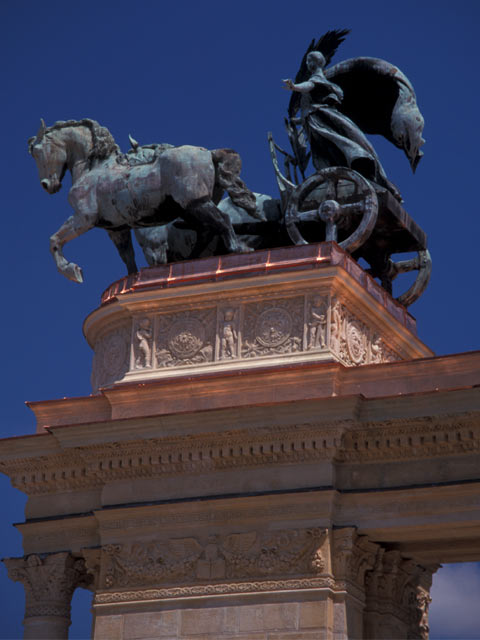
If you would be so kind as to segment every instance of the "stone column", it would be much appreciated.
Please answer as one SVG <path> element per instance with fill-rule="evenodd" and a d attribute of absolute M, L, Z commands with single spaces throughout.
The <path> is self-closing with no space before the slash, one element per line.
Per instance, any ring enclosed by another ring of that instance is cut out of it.
<path fill-rule="evenodd" d="M 402 558 L 400 552 L 395 550 L 387 551 L 380 549 L 374 568 L 366 574 L 366 606 L 364 616 L 364 637 L 374 640 L 388 637 L 392 639 L 408 638 L 412 640 L 428 640 L 429 629 L 428 622 L 428 609 L 431 599 L 429 595 L 433 573 L 438 569 L 438 565 L 424 567 L 412 560 Z"/>
<path fill-rule="evenodd" d="M 25 589 L 26 603 L 24 623 L 24 639 L 29 640 L 63 640 L 68 638 L 68 628 L 71 623 L 70 615 L 72 595 L 76 587 L 82 586 L 86 587 L 91 579 L 86 573 L 83 559 L 75 558 L 67 552 L 48 555 L 37 555 L 33 554 L 25 557 L 4 559 L 10 579 L 22 582 Z"/>

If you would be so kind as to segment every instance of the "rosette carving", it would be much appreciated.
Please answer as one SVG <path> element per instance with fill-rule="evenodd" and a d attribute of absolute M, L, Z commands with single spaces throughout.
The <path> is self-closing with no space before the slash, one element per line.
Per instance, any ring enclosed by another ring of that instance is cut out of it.
<path fill-rule="evenodd" d="M 242 358 L 252 358 L 266 355 L 283 354 L 302 351 L 303 321 L 303 298 L 298 297 L 289 299 L 273 300 L 268 303 L 257 303 L 246 306 L 244 331 L 245 337 L 242 346 Z"/>
<path fill-rule="evenodd" d="M 213 361 L 214 354 L 215 310 L 209 309 L 162 316 L 159 317 L 156 344 L 156 362 L 158 368 L 207 363 Z"/>

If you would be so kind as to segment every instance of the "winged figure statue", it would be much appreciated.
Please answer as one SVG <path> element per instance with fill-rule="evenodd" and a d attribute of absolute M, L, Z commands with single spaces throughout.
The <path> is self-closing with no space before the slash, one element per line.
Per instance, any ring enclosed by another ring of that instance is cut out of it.
<path fill-rule="evenodd" d="M 316 41 L 312 40 L 304 55 L 295 80 L 284 80 L 285 87 L 292 91 L 286 122 L 287 130 L 294 154 L 293 162 L 304 178 L 310 156 L 316 171 L 333 166 L 347 167 L 354 170 L 375 183 L 388 189 L 397 199 L 401 200 L 399 192 L 393 184 L 389 182 L 375 150 L 365 134 L 380 134 L 404 151 L 414 172 L 423 153 L 420 148 L 424 143 L 422 136 L 424 121 L 417 105 L 414 89 L 404 74 L 395 66 L 381 59 L 366 57 L 353 58 L 326 68 L 350 30 L 334 30 L 326 33 Z"/>

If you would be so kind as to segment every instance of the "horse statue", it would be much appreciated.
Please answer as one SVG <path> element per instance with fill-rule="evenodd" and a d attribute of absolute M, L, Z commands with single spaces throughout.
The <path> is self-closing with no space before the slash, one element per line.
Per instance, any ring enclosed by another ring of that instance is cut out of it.
<path fill-rule="evenodd" d="M 77 264 L 67 261 L 63 254 L 63 245 L 95 227 L 106 228 L 130 274 L 137 271 L 130 229 L 165 225 L 179 217 L 187 227 L 198 231 L 200 237 L 206 228 L 218 234 L 228 252 L 245 252 L 253 250 L 237 238 L 229 217 L 217 207 L 225 190 L 229 193 L 231 200 L 254 218 L 261 219 L 261 212 L 257 211 L 255 197 L 239 177 L 241 166 L 240 156 L 231 149 L 208 150 L 201 147 L 159 144 L 140 147 L 132 140 L 133 149 L 126 154 L 121 153 L 110 132 L 92 119 L 60 121 L 47 128 L 43 120 L 36 136 L 29 139 L 29 151 L 36 161 L 42 186 L 50 195 L 58 192 L 67 169 L 72 173 L 72 186 L 69 193 L 69 201 L 75 213 L 50 237 L 50 248 L 60 273 L 76 282 L 83 282 L 82 270 Z"/>

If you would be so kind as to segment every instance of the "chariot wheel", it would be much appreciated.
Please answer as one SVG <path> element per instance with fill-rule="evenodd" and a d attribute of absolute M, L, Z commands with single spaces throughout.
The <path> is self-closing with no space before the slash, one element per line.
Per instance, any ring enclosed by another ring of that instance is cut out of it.
<path fill-rule="evenodd" d="M 285 213 L 285 225 L 290 238 L 295 245 L 309 244 L 298 229 L 302 222 L 323 221 L 326 228 L 325 241 L 337 241 L 337 228 L 344 228 L 350 229 L 356 223 L 356 219 L 361 213 L 361 220 L 348 237 L 338 243 L 344 250 L 352 253 L 360 247 L 368 239 L 376 224 L 378 212 L 378 203 L 377 196 L 373 187 L 363 176 L 353 170 L 341 167 L 330 167 L 315 173 L 293 191 L 290 195 Z M 303 204 L 314 191 L 324 184 L 327 199 L 320 203 L 316 209 L 307 211 L 301 211 Z M 352 183 L 354 188 L 353 201 L 346 203 L 339 202 L 339 181 L 346 181 Z"/>
<path fill-rule="evenodd" d="M 415 257 L 411 259 L 396 262 L 390 258 L 388 261 L 387 272 L 387 276 L 390 283 L 400 274 L 416 270 L 418 273 L 415 281 L 409 289 L 404 293 L 396 298 L 399 303 L 407 307 L 417 300 L 423 292 L 428 284 L 430 278 L 432 263 L 430 254 L 428 250 L 424 249 L 419 251 Z"/>

